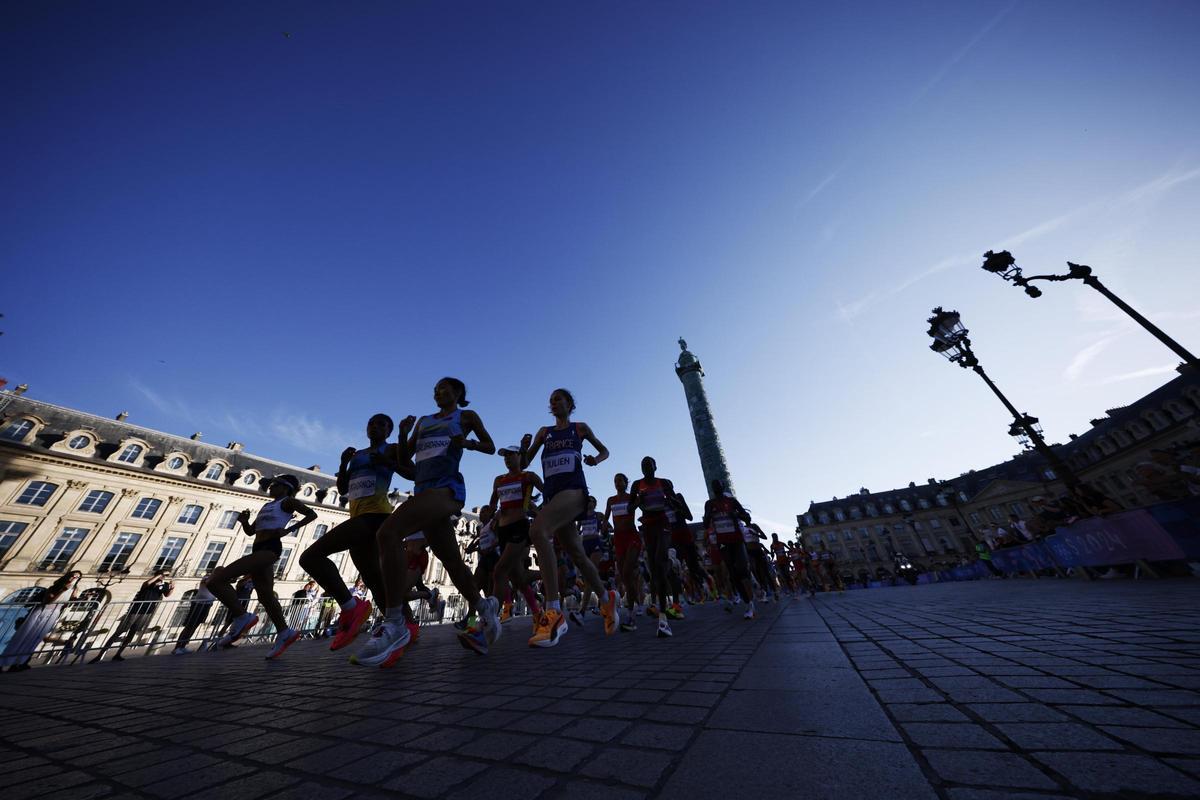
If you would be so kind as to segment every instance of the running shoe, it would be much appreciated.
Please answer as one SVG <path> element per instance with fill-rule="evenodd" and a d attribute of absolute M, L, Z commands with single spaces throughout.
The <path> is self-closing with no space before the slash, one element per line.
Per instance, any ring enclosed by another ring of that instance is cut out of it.
<path fill-rule="evenodd" d="M 337 631 L 330 644 L 331 651 L 340 649 L 350 644 L 360 632 L 370 616 L 372 607 L 370 602 L 363 599 L 355 598 L 355 604 L 349 609 L 342 612 L 339 617 Z"/>
<path fill-rule="evenodd" d="M 420 637 L 420 628 L 418 624 L 414 622 L 406 622 L 405 625 L 409 632 L 412 642 L 416 642 Z"/>
<path fill-rule="evenodd" d="M 606 635 L 611 635 L 619 629 L 619 608 L 620 598 L 618 594 L 615 590 L 609 590 L 601 607 L 601 611 L 604 621 L 604 629 Z"/>
<path fill-rule="evenodd" d="M 638 604 L 640 605 L 635 606 L 635 613 L 638 617 L 644 615 L 645 611 L 645 606 Z"/>
<path fill-rule="evenodd" d="M 509 622 L 512 618 L 512 612 L 513 604 L 510 602 L 505 602 L 502 608 L 499 619 L 500 623 L 503 624 Z"/>
<path fill-rule="evenodd" d="M 750 603 L 746 611 L 743 616 L 744 619 L 749 620 L 753 620 L 755 617 L 755 607 L 753 603 Z"/>
<path fill-rule="evenodd" d="M 178 647 L 172 650 L 172 655 L 186 655 L 192 653 L 189 649 L 185 647 Z"/>
<path fill-rule="evenodd" d="M 501 637 L 502 631 L 499 617 L 500 603 L 496 597 L 486 597 L 479 604 L 477 614 L 484 633 L 490 643 L 494 643 Z"/>
<path fill-rule="evenodd" d="M 676 604 L 666 608 L 665 614 L 669 619 L 676 620 L 680 620 L 684 618 L 684 615 L 681 608 Z"/>
<path fill-rule="evenodd" d="M 533 635 L 528 642 L 531 647 L 551 647 L 556 645 L 561 639 L 566 630 L 566 623 L 561 612 L 556 609 L 546 609 L 540 617 L 537 624 Z"/>
<path fill-rule="evenodd" d="M 351 656 L 350 663 L 366 666 L 389 666 L 401 656 L 405 647 L 411 642 L 411 636 L 406 625 L 385 620 L 368 642 L 358 653 Z"/>
<path fill-rule="evenodd" d="M 295 642 L 301 638 L 300 632 L 290 628 L 288 628 L 278 634 L 274 645 L 266 657 L 266 659 L 274 659 L 280 656 Z"/>
<path fill-rule="evenodd" d="M 582 627 L 584 623 L 584 618 L 582 614 L 575 610 L 570 610 L 567 615 L 570 621 L 578 626 Z"/>
<path fill-rule="evenodd" d="M 488 638 L 482 628 L 476 626 L 458 634 L 457 638 L 460 644 L 465 648 L 473 651 L 479 655 L 487 655 L 488 651 Z"/>
<path fill-rule="evenodd" d="M 663 616 L 658 619 L 657 632 L 657 638 L 669 638 L 673 636 L 673 633 L 665 616 Z"/>
<path fill-rule="evenodd" d="M 454 622 L 453 626 L 458 632 L 462 632 L 468 629 L 474 622 L 474 615 L 468 615 Z"/>
<path fill-rule="evenodd" d="M 648 604 L 645 609 L 645 612 L 647 616 L 655 618 L 659 616 L 659 610 L 657 606 L 653 604 Z"/>
<path fill-rule="evenodd" d="M 247 612 L 240 615 L 236 618 L 232 624 L 229 632 L 215 643 L 213 649 L 221 649 L 231 647 L 257 625 L 259 618 L 256 614 Z"/>
<path fill-rule="evenodd" d="M 622 621 L 619 625 L 619 630 L 622 632 L 635 632 L 637 629 L 636 623 L 632 617 L 627 621 Z"/>

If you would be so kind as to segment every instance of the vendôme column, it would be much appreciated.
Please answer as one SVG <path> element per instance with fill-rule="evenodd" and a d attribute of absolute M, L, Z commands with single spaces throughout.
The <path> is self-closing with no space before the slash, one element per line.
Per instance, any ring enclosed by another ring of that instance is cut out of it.
<path fill-rule="evenodd" d="M 705 482 L 706 489 L 711 495 L 711 483 L 713 479 L 720 479 L 728 492 L 733 493 L 733 487 L 725 457 L 715 426 L 703 382 L 704 371 L 697 357 L 687 349 L 687 342 L 681 338 L 677 340 L 682 352 L 675 366 L 676 372 L 684 388 Z"/>

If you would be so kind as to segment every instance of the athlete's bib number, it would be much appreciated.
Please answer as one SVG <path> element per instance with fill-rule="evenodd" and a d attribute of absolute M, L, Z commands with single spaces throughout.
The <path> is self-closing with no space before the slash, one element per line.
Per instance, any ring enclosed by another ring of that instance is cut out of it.
<path fill-rule="evenodd" d="M 449 448 L 451 440 L 449 436 L 433 436 L 420 439 L 417 443 L 417 448 L 414 458 L 414 462 L 420 462 L 432 458 L 445 455 Z"/>
<path fill-rule="evenodd" d="M 520 505 L 523 500 L 523 484 L 519 483 L 501 484 L 497 490 L 497 495 L 501 506 Z"/>
<path fill-rule="evenodd" d="M 589 538 L 595 537 L 599 535 L 598 522 L 594 519 L 582 523 L 580 531 L 581 536 Z"/>
<path fill-rule="evenodd" d="M 628 502 L 623 502 L 621 503 L 612 504 L 611 508 L 611 512 L 614 517 L 624 517 L 629 516 L 628 509 Z"/>
<path fill-rule="evenodd" d="M 730 534 L 738 532 L 734 521 L 730 518 L 726 517 L 718 517 L 714 519 L 714 528 L 716 533 L 721 534 Z"/>
<path fill-rule="evenodd" d="M 542 462 L 544 476 L 549 477 L 557 475 L 571 473 L 575 471 L 578 461 L 578 454 L 574 452 L 565 452 L 543 457 Z"/>
<path fill-rule="evenodd" d="M 349 482 L 348 499 L 359 499 L 370 496 L 375 494 L 377 482 L 374 474 L 356 477 L 352 477 Z"/>

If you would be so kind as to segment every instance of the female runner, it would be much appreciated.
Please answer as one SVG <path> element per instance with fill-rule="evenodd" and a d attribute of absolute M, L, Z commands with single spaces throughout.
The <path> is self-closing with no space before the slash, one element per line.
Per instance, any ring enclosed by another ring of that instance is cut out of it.
<path fill-rule="evenodd" d="M 729 571 L 731 583 L 748 605 L 744 618 L 753 619 L 755 615 L 754 599 L 751 587 L 747 552 L 739 527 L 739 522 L 748 524 L 751 520 L 750 516 L 737 499 L 725 493 L 723 484 L 718 478 L 711 482 L 711 499 L 706 501 L 703 520 L 706 527 L 712 527 L 721 551 L 722 559 Z M 727 604 L 726 611 L 731 610 Z"/>
<path fill-rule="evenodd" d="M 609 531 L 607 517 L 596 511 L 597 499 L 589 495 L 587 499 L 587 511 L 578 523 L 578 530 L 585 554 L 597 568 L 597 573 L 601 575 L 601 565 L 603 558 L 603 542 Z M 573 611 L 569 614 L 570 620 L 579 626 L 583 625 L 584 615 L 591 606 L 592 589 L 585 587 L 579 610 Z M 602 598 L 597 595 L 597 603 Z"/>
<path fill-rule="evenodd" d="M 544 448 L 541 459 L 545 486 L 545 500 L 531 527 L 531 538 L 536 549 L 546 595 L 546 608 L 535 625 L 535 631 L 529 642 L 530 646 L 549 647 L 556 645 L 567 628 L 562 612 L 556 560 L 552 539 L 556 538 L 582 574 L 589 588 L 605 599 L 602 605 L 606 634 L 610 635 L 617 630 L 616 609 L 616 593 L 606 590 L 593 563 L 585 554 L 574 522 L 585 513 L 587 490 L 582 465 L 595 466 L 608 458 L 609 452 L 586 423 L 569 421 L 575 405 L 571 392 L 561 388 L 551 394 L 549 403 L 555 422 L 553 426 L 540 428 L 536 435 L 525 434 L 521 443 L 521 464 L 526 465 Z M 590 442 L 598 454 L 583 456 L 582 446 L 585 441 Z"/>
<path fill-rule="evenodd" d="M 494 444 L 477 413 L 467 410 L 466 387 L 459 379 L 447 377 L 436 382 L 433 395 L 439 411 L 416 420 L 410 440 L 404 443 L 400 461 L 413 454 L 415 483 L 413 495 L 394 510 L 379 530 L 377 536 L 388 604 L 382 624 L 354 660 L 362 665 L 388 667 L 400 658 L 411 639 L 402 606 L 407 603 L 413 580 L 404 539 L 422 530 L 430 547 L 468 604 L 469 627 L 459 635 L 464 646 L 486 655 L 489 642 L 499 638 L 498 608 L 481 596 L 470 570 L 462 560 L 455 535 L 452 518 L 460 513 L 466 500 L 465 484 L 458 466 L 464 449 L 493 454 Z"/>
<path fill-rule="evenodd" d="M 641 577 L 639 563 L 642 547 L 642 540 L 636 529 L 634 512 L 630 505 L 630 496 L 627 492 L 629 482 L 627 476 L 618 472 L 614 477 L 615 495 L 608 498 L 605 514 L 611 521 L 613 532 L 613 548 L 617 572 L 623 588 L 627 609 L 626 616 L 620 623 L 620 631 L 629 632 L 636 630 L 635 615 L 635 604 L 641 592 Z"/>
<path fill-rule="evenodd" d="M 496 513 L 495 528 L 502 552 L 493 572 L 492 598 L 506 597 L 509 584 L 520 590 L 525 598 L 531 614 L 537 619 L 540 614 L 540 609 L 525 566 L 530 544 L 530 514 L 533 492 L 545 493 L 543 484 L 537 474 L 521 469 L 520 447 L 505 447 L 498 451 L 504 460 L 508 472 L 495 478 L 489 505 Z M 504 603 L 503 622 L 511 617 L 511 600 Z"/>
<path fill-rule="evenodd" d="M 643 478 L 636 480 L 631 489 L 630 507 L 634 509 L 640 508 L 643 513 L 641 520 L 647 560 L 651 575 L 652 600 L 656 603 L 658 618 L 657 635 L 662 639 L 673 635 L 668 620 L 667 596 L 670 592 L 667 574 L 668 567 L 669 531 L 668 508 L 680 512 L 680 505 L 670 480 L 656 478 L 656 461 L 647 455 L 641 462 Z"/>
<path fill-rule="evenodd" d="M 244 532 L 254 537 L 251 553 L 213 571 L 206 587 L 226 608 L 234 618 L 228 633 L 216 643 L 216 647 L 227 647 L 249 633 L 259 621 L 257 614 L 244 610 L 231 583 L 235 576 L 250 575 L 260 602 L 278 631 L 275 644 L 266 657 L 270 659 L 278 657 L 293 643 L 300 638 L 300 633 L 289 626 L 273 589 L 275 563 L 282 554 L 282 538 L 293 533 L 316 519 L 316 513 L 294 497 L 300 487 L 299 478 L 289 474 L 271 478 L 266 488 L 272 500 L 262 507 L 251 525 L 249 511 L 242 511 L 238 519 Z M 295 514 L 301 514 L 301 521 L 288 525 Z"/>

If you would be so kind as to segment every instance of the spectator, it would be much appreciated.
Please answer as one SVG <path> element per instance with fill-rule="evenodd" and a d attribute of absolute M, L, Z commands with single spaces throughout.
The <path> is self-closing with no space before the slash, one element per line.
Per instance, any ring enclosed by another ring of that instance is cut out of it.
<path fill-rule="evenodd" d="M 1124 510 L 1121 505 L 1116 502 L 1110 497 L 1093 486 L 1086 484 L 1082 484 L 1076 488 L 1076 496 L 1079 502 L 1084 508 L 1087 514 L 1091 516 L 1104 516 Z"/>
<path fill-rule="evenodd" d="M 73 570 L 52 583 L 16 624 L 18 629 L 0 657 L 0 669 L 7 666 L 9 672 L 18 672 L 30 669 L 30 660 L 47 635 L 51 633 L 67 603 L 75 600 L 75 590 L 82 574 L 79 570 Z"/>
<path fill-rule="evenodd" d="M 186 646 L 198 627 L 206 621 L 210 612 L 215 597 L 208 590 L 206 585 L 209 578 L 205 577 L 201 579 L 198 589 L 191 599 L 191 603 L 175 648 L 172 652 L 173 655 L 182 655 L 190 652 Z"/>
<path fill-rule="evenodd" d="M 1157 449 L 1151 451 L 1149 460 L 1137 463 L 1134 468 L 1135 483 L 1161 502 L 1182 499 L 1191 494 L 1188 479 L 1173 454 L 1165 450 Z"/>
<path fill-rule="evenodd" d="M 1024 520 L 1020 519 L 1016 514 L 1009 514 L 1009 530 L 1018 541 L 1016 543 L 1024 543 L 1033 541 L 1035 537 Z"/>
<path fill-rule="evenodd" d="M 992 561 L 991 552 L 985 542 L 979 540 L 975 545 L 978 558 L 987 568 L 993 577 L 1005 577 L 999 569 Z"/>
<path fill-rule="evenodd" d="M 144 582 L 135 596 L 126 615 L 96 656 L 89 663 L 98 663 L 117 639 L 121 637 L 122 643 L 112 661 L 123 661 L 122 652 L 150 625 L 159 601 L 171 594 L 174 586 L 169 580 L 171 570 L 165 569 L 156 571 L 153 576 Z"/>

